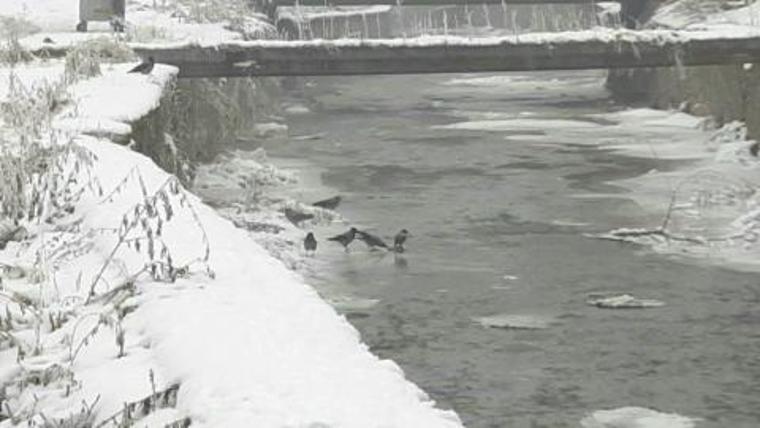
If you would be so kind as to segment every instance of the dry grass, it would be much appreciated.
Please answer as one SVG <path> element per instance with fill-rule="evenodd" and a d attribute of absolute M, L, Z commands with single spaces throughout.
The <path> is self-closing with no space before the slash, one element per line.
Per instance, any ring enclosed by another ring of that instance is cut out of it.
<path fill-rule="evenodd" d="M 0 16 L 0 64 L 12 65 L 33 60 L 33 55 L 20 44 L 19 40 L 25 36 L 36 32 L 40 29 L 28 21 L 20 18 Z"/>

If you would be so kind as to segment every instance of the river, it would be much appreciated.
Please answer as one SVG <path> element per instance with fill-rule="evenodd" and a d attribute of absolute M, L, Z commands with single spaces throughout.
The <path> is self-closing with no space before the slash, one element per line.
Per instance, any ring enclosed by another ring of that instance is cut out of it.
<path fill-rule="evenodd" d="M 409 377 L 444 407 L 456 410 L 468 427 L 577 427 L 583 418 L 595 410 L 640 406 L 701 419 L 699 427 L 757 427 L 760 422 L 760 296 L 756 274 L 732 270 L 717 264 L 657 254 L 642 246 L 593 238 L 593 234 L 627 226 L 658 225 L 669 202 L 662 194 L 661 205 L 641 206 L 615 181 L 686 167 L 695 160 L 639 155 L 612 146 L 645 142 L 655 154 L 659 147 L 701 139 L 702 131 L 666 112 L 650 113 L 655 118 L 624 120 L 604 89 L 603 72 L 568 72 L 560 73 L 351 77 L 308 79 L 286 94 L 283 122 L 288 126 L 287 137 L 260 140 L 275 164 L 302 177 L 290 195 L 308 201 L 339 194 L 345 199 L 337 209 L 348 223 L 312 227 L 321 245 L 307 272 L 310 280 L 323 295 L 344 298 L 340 307 L 376 355 L 396 361 Z M 389 239 L 403 227 L 412 233 L 405 254 L 370 252 L 358 241 L 349 253 L 324 238 L 346 229 L 349 223 Z M 604 309 L 587 304 L 594 293 L 630 294 L 665 305 L 641 309 Z"/>

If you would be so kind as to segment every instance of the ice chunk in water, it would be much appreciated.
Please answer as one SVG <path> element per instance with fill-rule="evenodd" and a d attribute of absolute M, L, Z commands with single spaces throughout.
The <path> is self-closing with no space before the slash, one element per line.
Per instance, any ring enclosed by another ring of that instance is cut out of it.
<path fill-rule="evenodd" d="M 366 298 L 350 296 L 335 296 L 327 298 L 328 302 L 336 309 L 345 311 L 358 310 L 365 310 L 374 306 L 381 301 L 378 299 Z"/>
<path fill-rule="evenodd" d="M 664 413 L 645 408 L 637 407 L 624 407 L 619 409 L 597 411 L 581 420 L 581 426 L 585 428 L 693 428 L 698 420 L 673 413 Z"/>
<path fill-rule="evenodd" d="M 589 305 L 607 309 L 639 309 L 646 308 L 661 307 L 665 305 L 664 302 L 654 299 L 644 299 L 638 298 L 630 294 L 610 294 L 600 293 L 598 294 L 590 294 L 586 301 Z"/>
<path fill-rule="evenodd" d="M 546 317 L 535 315 L 498 314 L 496 315 L 474 318 L 472 319 L 485 327 L 494 328 L 532 330 L 546 329 L 553 324 L 553 319 Z"/>

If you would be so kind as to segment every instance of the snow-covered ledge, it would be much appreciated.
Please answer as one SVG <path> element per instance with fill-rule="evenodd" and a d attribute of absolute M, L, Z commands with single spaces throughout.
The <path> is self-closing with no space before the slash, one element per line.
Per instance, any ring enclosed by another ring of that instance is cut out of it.
<path fill-rule="evenodd" d="M 303 280 L 195 196 L 177 188 L 176 182 L 147 157 L 103 136 L 128 134 L 130 124 L 156 108 L 164 91 L 173 80 L 177 69 L 158 65 L 152 75 L 126 74 L 127 65 L 109 69 L 101 76 L 78 83 L 71 88 L 71 98 L 77 102 L 57 125 L 80 134 L 76 141 L 96 156 L 88 172 L 97 179 L 105 194 L 85 193 L 74 210 L 78 230 L 85 232 L 88 251 L 62 261 L 54 270 L 55 294 L 89 300 L 91 282 L 98 296 L 129 282 L 129 278 L 145 264 L 145 249 L 118 245 L 118 234 L 102 232 L 120 230 L 137 206 L 147 200 L 146 195 L 173 198 L 174 214 L 158 228 L 176 266 L 190 265 L 171 283 L 155 281 L 143 274 L 135 282 L 137 294 L 119 304 L 120 321 L 106 324 L 85 342 L 80 337 L 104 319 L 86 316 L 87 312 L 97 313 L 102 301 L 95 299 L 88 306 L 73 308 L 78 319 L 42 336 L 44 355 L 24 359 L 25 369 L 34 365 L 52 367 L 51 361 L 66 361 L 67 347 L 60 344 L 68 334 L 83 345 L 71 364 L 77 387 L 62 394 L 39 389 L 25 392 L 16 404 L 32 401 L 49 416 L 64 416 L 84 400 L 91 404 L 98 396 L 97 421 L 120 411 L 124 403 L 141 399 L 171 384 L 181 384 L 175 409 L 162 410 L 140 421 L 140 425 L 155 426 L 183 417 L 190 417 L 194 427 L 461 427 L 461 422 L 454 412 L 437 409 L 431 398 L 404 377 L 402 370 L 392 361 L 379 359 L 362 343 L 356 330 Z M 8 350 L 0 352 L 2 366 L 11 367 L 14 355 Z M 34 290 L 38 285 L 18 283 L 9 286 Z M 203 259 L 207 247 L 208 263 L 193 264 L 193 260 Z M 117 356 L 117 345 L 122 331 L 123 347 Z M 11 242 L 8 249 L 24 253 Z M 93 281 L 101 272 L 105 281 Z"/>

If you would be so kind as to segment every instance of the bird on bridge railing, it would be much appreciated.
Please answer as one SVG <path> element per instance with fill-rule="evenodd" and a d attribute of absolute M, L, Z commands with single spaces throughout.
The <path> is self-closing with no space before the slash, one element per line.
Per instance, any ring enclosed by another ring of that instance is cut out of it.
<path fill-rule="evenodd" d="M 127 73 L 133 73 L 150 74 L 154 67 L 155 62 L 153 57 L 149 56 L 147 60 L 138 65 L 129 71 Z"/>

